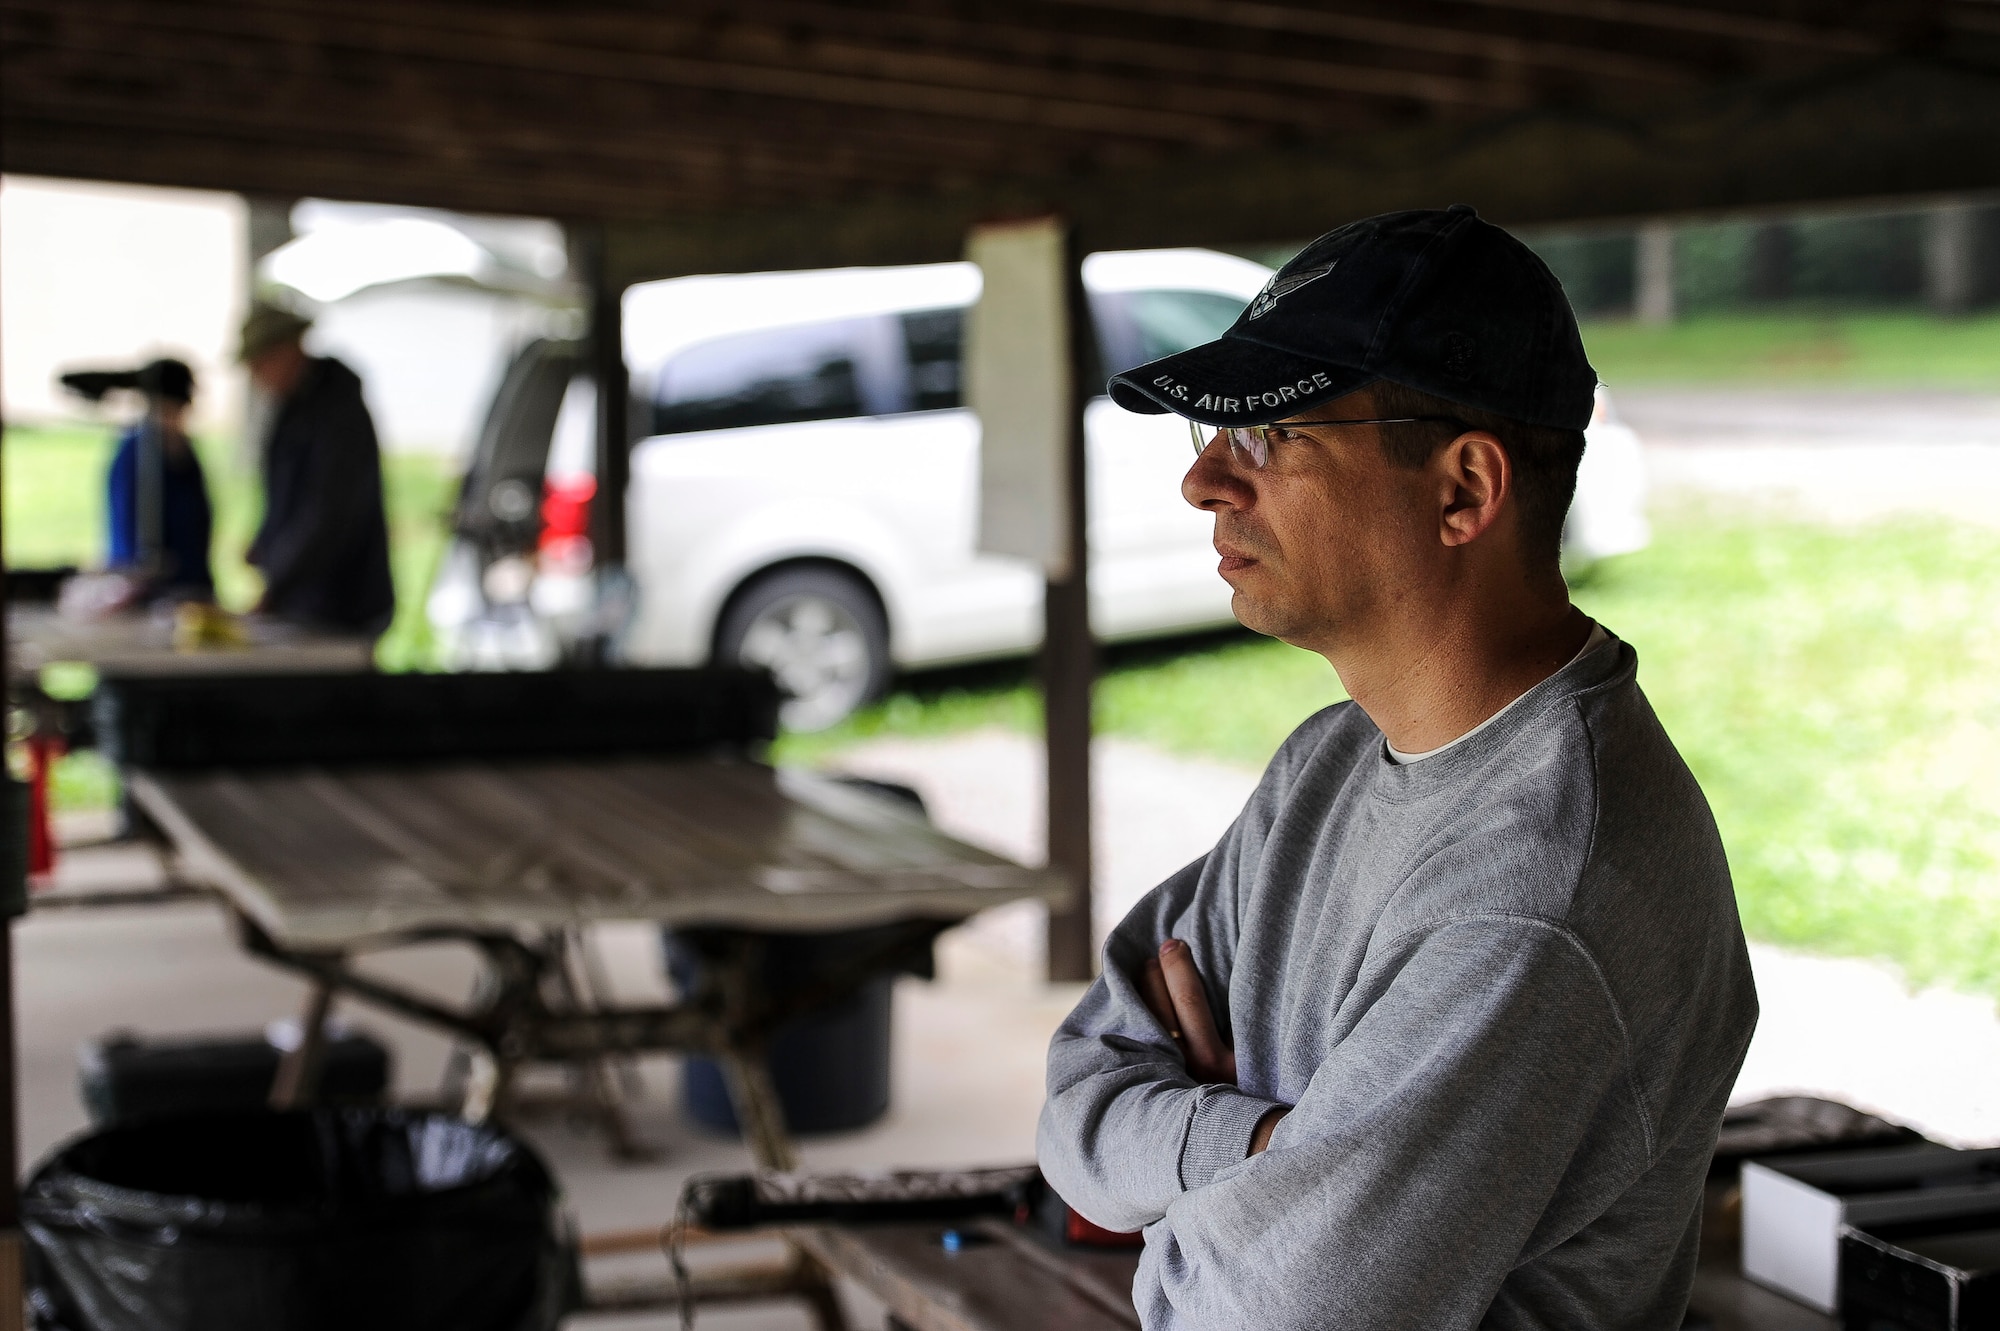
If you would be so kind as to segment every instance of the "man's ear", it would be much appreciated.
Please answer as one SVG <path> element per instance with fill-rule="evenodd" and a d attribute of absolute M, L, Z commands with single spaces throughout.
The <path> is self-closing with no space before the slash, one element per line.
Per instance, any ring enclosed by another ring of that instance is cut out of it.
<path fill-rule="evenodd" d="M 1469 431 L 1456 437 L 1433 455 L 1433 462 L 1446 497 L 1440 517 L 1440 538 L 1446 546 L 1465 545 L 1477 539 L 1495 523 L 1512 488 L 1511 460 L 1502 442 L 1489 431 Z"/>

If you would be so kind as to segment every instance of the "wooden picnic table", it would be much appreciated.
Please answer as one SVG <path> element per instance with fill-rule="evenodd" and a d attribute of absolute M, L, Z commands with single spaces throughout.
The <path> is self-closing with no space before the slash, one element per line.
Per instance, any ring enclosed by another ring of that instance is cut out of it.
<path fill-rule="evenodd" d="M 577 759 L 154 770 L 127 768 L 130 797 L 175 845 L 187 870 L 224 897 L 251 952 L 312 981 L 301 1044 L 285 1057 L 271 1098 L 282 1106 L 310 1100 L 333 997 L 345 994 L 446 1031 L 484 1050 L 486 1076 L 470 1078 L 461 1111 L 474 1120 L 495 1112 L 517 1068 L 530 1061 L 562 1061 L 585 1068 L 613 1143 L 631 1149 L 605 1060 L 652 1050 L 710 1054 L 721 1063 L 749 1146 L 760 1167 L 787 1170 L 797 1163 L 763 1055 L 771 1031 L 795 1014 L 839 1002 L 881 972 L 925 959 L 937 933 L 989 906 L 1030 898 L 1061 904 L 1069 890 L 1056 873 L 1022 866 L 944 835 L 904 801 L 824 776 L 775 769 L 740 757 L 598 757 Z M 561 1000 L 568 939 L 584 924 L 615 920 L 668 924 L 702 956 L 701 984 L 669 1006 L 613 1007 Z M 435 939 L 460 939 L 478 948 L 486 964 L 477 994 L 458 1007 L 356 967 L 364 953 Z M 703 1299 L 799 1298 L 824 1331 L 843 1325 L 822 1265 L 796 1248 L 787 1262 L 704 1287 Z M 776 997 L 764 989 L 762 937 L 773 931 L 825 932 L 870 929 L 854 956 Z M 617 1302 L 625 1309 L 672 1302 L 669 1290 Z"/>
<path fill-rule="evenodd" d="M 242 617 L 237 622 L 249 641 L 239 646 L 176 647 L 173 618 L 146 611 L 128 611 L 92 620 L 64 615 L 50 605 L 14 603 L 7 606 L 8 665 L 13 679 L 32 679 L 48 664 L 84 662 L 107 674 L 133 676 L 361 671 L 373 669 L 373 638 L 331 634 L 259 616 Z"/>
<path fill-rule="evenodd" d="M 611 757 L 591 759 L 285 769 L 132 770 L 127 779 L 134 799 L 171 837 L 186 863 L 278 942 L 294 950 L 345 949 L 419 931 L 574 925 L 609 920 L 803 932 L 841 930 L 917 917 L 957 919 L 1023 896 L 1059 901 L 1067 890 L 1050 870 L 1030 869 L 942 834 L 911 806 L 829 777 L 737 759 Z"/>
<path fill-rule="evenodd" d="M 463 1110 L 474 1119 L 493 1112 L 519 1066 L 535 1061 L 583 1063 L 648 1051 L 704 1052 L 722 1063 L 759 1165 L 784 1170 L 795 1162 L 761 1054 L 770 1032 L 794 1014 L 840 1001 L 873 976 L 926 956 L 935 934 L 987 907 L 1026 898 L 1061 903 L 1068 891 L 1058 874 L 1019 865 L 941 834 L 912 806 L 819 774 L 778 770 L 737 757 L 605 757 L 582 759 L 261 768 L 127 769 L 132 800 L 169 837 L 189 874 L 218 891 L 237 915 L 249 951 L 312 980 L 303 1041 L 282 1069 L 274 1099 L 287 1103 L 310 1096 L 331 999 L 343 993 L 448 1031 L 487 1053 L 492 1063 L 470 1085 Z M 565 960 L 551 939 L 585 924 L 616 920 L 669 924 L 704 957 L 701 989 L 671 1005 L 633 1008 L 551 1002 Z M 478 997 L 459 1007 L 356 968 L 363 953 L 439 939 L 465 940 L 482 953 L 486 974 Z M 844 964 L 776 998 L 761 985 L 762 933 L 850 931 L 875 925 L 870 943 Z M 599 1107 L 621 1146 L 623 1123 L 609 1103 Z"/>

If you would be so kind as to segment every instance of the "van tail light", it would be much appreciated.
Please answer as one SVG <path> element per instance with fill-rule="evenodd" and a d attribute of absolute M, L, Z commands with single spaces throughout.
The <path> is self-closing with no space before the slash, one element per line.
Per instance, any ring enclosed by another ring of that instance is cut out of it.
<path fill-rule="evenodd" d="M 595 479 L 587 474 L 545 479 L 541 513 L 542 522 L 538 548 L 539 559 L 543 569 L 568 573 L 578 573 L 588 570 L 593 560 L 592 546 L 588 535 L 591 503 L 596 491 Z"/>

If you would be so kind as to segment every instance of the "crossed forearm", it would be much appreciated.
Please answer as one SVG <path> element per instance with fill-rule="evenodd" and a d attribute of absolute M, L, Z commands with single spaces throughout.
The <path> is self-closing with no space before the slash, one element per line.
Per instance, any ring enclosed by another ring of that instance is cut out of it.
<path fill-rule="evenodd" d="M 1202 1082 L 1235 1086 L 1237 1077 L 1234 1049 L 1222 1041 L 1213 1018 L 1203 981 L 1189 948 L 1180 940 L 1170 938 L 1145 962 L 1137 978 L 1139 990 L 1150 1012 L 1175 1039 L 1190 1074 Z M 1248 1153 L 1253 1156 L 1265 1150 L 1278 1123 L 1291 1111 L 1282 1105 L 1265 1114 L 1254 1130 Z"/>

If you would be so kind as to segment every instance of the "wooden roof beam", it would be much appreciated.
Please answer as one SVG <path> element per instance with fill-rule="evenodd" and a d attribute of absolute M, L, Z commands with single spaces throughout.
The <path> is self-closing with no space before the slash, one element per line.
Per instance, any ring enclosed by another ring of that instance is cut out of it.
<path fill-rule="evenodd" d="M 1559 42 L 1455 26 L 1441 22 L 1421 23 L 1343 11 L 1330 7 L 1273 3 L 1268 0 L 1046 0 L 1050 3 L 1266 31 L 1317 37 L 1521 65 L 1541 65 L 1596 77 L 1636 78 L 1649 82 L 1686 81 L 1689 71 L 1653 54 L 1637 55 L 1620 45 Z M 1484 0 L 1451 0 L 1455 3 L 1480 3 Z"/>
<path fill-rule="evenodd" d="M 819 30 L 887 42 L 921 42 L 1055 62 L 1089 62 L 1194 78 L 1199 89 L 1217 80 L 1253 80 L 1265 86 L 1349 92 L 1453 106 L 1512 106 L 1516 92 L 1487 80 L 1377 64 L 1357 64 L 1346 58 L 1243 48 L 1242 43 L 1214 42 L 1200 46 L 1087 30 L 1056 32 L 1021 22 L 1018 7 L 999 20 L 962 18 L 960 12 L 917 8 L 852 8 L 808 0 L 732 0 L 711 10 L 729 20 Z M 1690 70 L 1674 63 L 1609 54 L 1587 66 L 1591 75 L 1681 85 L 1690 80 Z"/>
<path fill-rule="evenodd" d="M 1229 154 L 1071 181 L 1014 182 L 977 191 L 915 199 L 870 198 L 851 205 L 615 226 L 606 234 L 619 281 L 702 272 L 928 261 L 956 256 L 967 226 L 983 218 L 1056 210 L 1072 218 L 1086 249 L 1187 245 L 1236 246 L 1303 241 L 1343 221 L 1392 209 L 1469 201 L 1497 222 L 1531 224 L 1761 209 L 1806 203 L 2000 189 L 2000 73 L 1920 59 L 1851 68 L 1842 79 L 1819 75 L 1691 95 L 1638 120 L 1539 111 L 1476 127 L 1438 127 L 1381 134 L 1340 144 Z"/>
<path fill-rule="evenodd" d="M 1450 0 L 1451 3 L 1497 10 L 1586 19 L 1609 24 L 1707 36 L 1767 45 L 1846 55 L 1885 54 L 1895 45 L 1874 34 L 1742 12 L 1741 6 L 1728 10 L 1651 0 Z M 1913 6 L 1926 0 L 1908 0 Z"/>
<path fill-rule="evenodd" d="M 1227 119 L 1152 105 L 1119 107 L 1069 97 L 969 88 L 730 60 L 718 60 L 617 47 L 584 46 L 510 23 L 513 12 L 482 8 L 448 12 L 432 6 L 298 3 L 285 8 L 309 21 L 290 43 L 326 60 L 357 55 L 578 76 L 748 95 L 806 107 L 814 104 L 1128 137 L 1178 145 L 1192 143 L 1218 148 L 1240 146 L 1246 135 Z M 207 5 L 175 5 L 158 0 L 134 8 L 134 18 L 163 33 L 179 30 L 238 35 L 227 20 L 239 10 Z"/>

